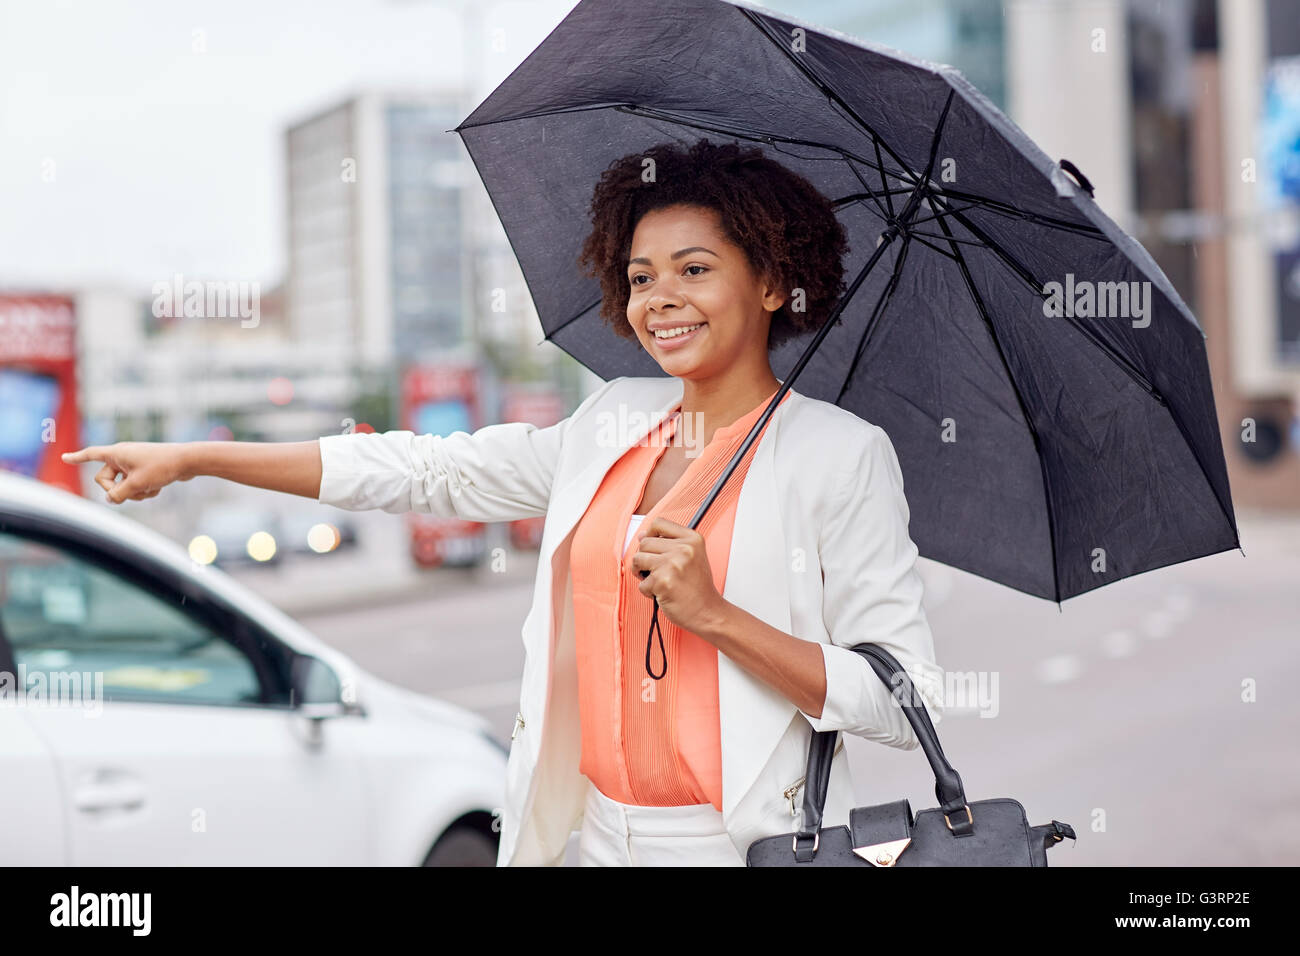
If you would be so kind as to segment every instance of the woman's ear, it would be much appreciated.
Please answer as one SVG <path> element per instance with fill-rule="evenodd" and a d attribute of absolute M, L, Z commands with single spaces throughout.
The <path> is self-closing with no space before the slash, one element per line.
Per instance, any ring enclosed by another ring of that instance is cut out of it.
<path fill-rule="evenodd" d="M 763 301 L 763 308 L 770 313 L 774 313 L 786 303 L 788 297 L 783 283 L 773 281 L 765 276 L 764 280 Z"/>

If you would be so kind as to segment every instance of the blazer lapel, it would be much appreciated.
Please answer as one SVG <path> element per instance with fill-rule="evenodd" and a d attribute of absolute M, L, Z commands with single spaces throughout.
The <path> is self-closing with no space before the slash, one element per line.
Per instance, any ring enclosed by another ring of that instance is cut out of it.
<path fill-rule="evenodd" d="M 650 434 L 682 399 L 682 382 L 666 377 L 662 382 L 654 381 L 647 403 L 667 389 L 669 396 L 650 412 L 649 421 L 644 428 L 638 427 L 618 437 L 627 440 L 597 446 L 590 452 L 590 461 L 575 477 L 568 481 L 555 497 L 545 528 L 546 536 L 551 540 L 543 542 L 539 553 L 545 555 L 548 551 L 548 544 L 553 547 L 565 538 L 585 512 L 606 474 L 614 464 L 627 450 Z M 625 410 L 631 405 L 631 411 L 644 411 L 635 405 L 636 395 L 620 395 L 619 405 Z M 617 416 L 620 409 L 616 408 L 600 410 Z"/>

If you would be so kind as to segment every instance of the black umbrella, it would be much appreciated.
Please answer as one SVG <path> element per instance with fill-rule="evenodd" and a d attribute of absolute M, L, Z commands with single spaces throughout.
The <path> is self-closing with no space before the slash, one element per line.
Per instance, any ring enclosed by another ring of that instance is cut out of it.
<path fill-rule="evenodd" d="M 1070 162 L 1055 163 L 956 70 L 809 25 L 754 5 L 713 0 L 583 0 L 454 132 L 461 136 L 511 241 L 548 338 L 602 378 L 664 375 L 652 356 L 599 321 L 600 287 L 576 265 L 592 188 L 612 160 L 662 142 L 729 139 L 763 149 L 833 199 L 852 248 L 845 270 L 852 280 L 825 327 L 774 350 L 771 365 L 783 384 L 692 521 L 694 528 L 794 380 L 803 394 L 835 403 L 884 428 L 897 451 L 911 509 L 910 533 L 923 556 L 1058 602 L 1134 574 L 1240 546 L 1215 413 L 1203 331 L 1151 256 L 1093 203 L 1091 185 Z"/>

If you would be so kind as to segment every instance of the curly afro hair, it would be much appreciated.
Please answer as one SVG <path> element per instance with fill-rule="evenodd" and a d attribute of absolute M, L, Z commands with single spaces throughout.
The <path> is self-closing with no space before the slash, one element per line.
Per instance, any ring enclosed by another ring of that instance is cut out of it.
<path fill-rule="evenodd" d="M 599 278 L 602 294 L 601 318 L 620 336 L 637 340 L 625 313 L 631 290 L 627 270 L 633 232 L 642 215 L 652 210 L 679 204 L 716 209 L 726 238 L 744 251 L 757 275 L 766 275 L 787 292 L 787 301 L 772 315 L 767 346 L 769 351 L 797 336 L 821 329 L 843 291 L 843 258 L 848 250 L 846 234 L 829 201 L 805 178 L 765 156 L 761 150 L 732 143 L 715 144 L 703 139 L 686 148 L 669 142 L 618 159 L 609 166 L 594 189 L 590 207 L 592 230 L 585 240 L 578 260 L 587 275 Z M 803 290 L 802 311 L 790 310 L 794 290 Z M 654 182 L 643 181 L 647 159 L 653 160 Z"/>

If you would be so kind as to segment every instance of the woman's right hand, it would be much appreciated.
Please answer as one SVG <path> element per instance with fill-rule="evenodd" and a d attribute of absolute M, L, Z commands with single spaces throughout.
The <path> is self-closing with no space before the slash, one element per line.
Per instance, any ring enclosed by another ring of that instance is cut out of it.
<path fill-rule="evenodd" d="M 142 442 L 126 441 L 104 446 L 91 446 L 63 454 L 62 461 L 72 464 L 99 461 L 106 462 L 93 479 L 106 491 L 107 501 L 116 504 L 129 500 L 142 500 L 156 496 L 161 489 L 174 481 L 188 480 L 194 476 L 187 471 L 187 443 Z"/>

